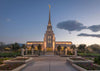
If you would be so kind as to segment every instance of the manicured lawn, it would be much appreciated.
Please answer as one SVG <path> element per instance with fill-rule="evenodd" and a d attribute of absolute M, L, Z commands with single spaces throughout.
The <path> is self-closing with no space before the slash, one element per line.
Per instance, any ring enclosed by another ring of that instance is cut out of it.
<path fill-rule="evenodd" d="M 0 53 L 0 57 L 13 57 L 20 56 L 20 52 L 8 52 L 4 53 Z"/>
<path fill-rule="evenodd" d="M 83 56 L 100 56 L 100 54 L 94 53 L 78 53 L 78 55 Z"/>

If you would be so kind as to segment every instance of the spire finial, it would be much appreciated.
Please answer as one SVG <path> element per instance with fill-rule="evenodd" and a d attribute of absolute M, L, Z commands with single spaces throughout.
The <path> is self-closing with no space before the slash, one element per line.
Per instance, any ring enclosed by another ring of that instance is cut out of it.
<path fill-rule="evenodd" d="M 48 25 L 51 25 L 50 15 L 50 11 L 51 5 L 49 3 L 49 18 Z"/>

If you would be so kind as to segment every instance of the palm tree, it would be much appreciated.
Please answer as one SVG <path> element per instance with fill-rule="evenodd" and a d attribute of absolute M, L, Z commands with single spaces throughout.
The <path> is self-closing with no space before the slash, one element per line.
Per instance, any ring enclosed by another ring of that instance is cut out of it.
<path fill-rule="evenodd" d="M 61 45 L 60 47 L 60 44 L 57 48 L 57 49 L 59 53 L 60 56 Z"/>
<path fill-rule="evenodd" d="M 38 48 L 39 54 L 40 56 L 41 49 L 41 45 L 39 43 Z"/>

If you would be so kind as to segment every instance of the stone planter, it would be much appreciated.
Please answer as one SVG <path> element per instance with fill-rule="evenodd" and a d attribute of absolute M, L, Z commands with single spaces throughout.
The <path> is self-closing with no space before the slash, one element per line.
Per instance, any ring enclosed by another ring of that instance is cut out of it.
<path fill-rule="evenodd" d="M 100 70 L 88 70 L 79 66 L 75 64 L 72 64 L 73 67 L 80 71 L 100 71 Z M 94 65 L 95 65 L 95 64 L 94 63 Z M 100 66 L 99 65 L 99 67 L 100 67 Z"/>
<path fill-rule="evenodd" d="M 0 70 L 1 71 L 19 71 L 27 65 L 25 64 L 22 65 L 12 70 Z"/>
<path fill-rule="evenodd" d="M 79 70 L 79 71 L 100 71 L 100 70 L 98 70 L 100 66 L 99 65 L 93 64 L 93 61 L 90 60 L 86 60 L 86 59 L 79 57 L 76 58 L 75 57 L 67 58 L 67 62 L 70 63 L 73 67 L 76 68 L 77 70 Z M 97 69 L 97 70 L 90 70 L 90 69 Z M 91 63 L 93 68 L 91 68 Z M 77 64 L 79 64 L 78 66 Z M 89 69 L 89 70 L 86 70 Z M 85 65 L 85 64 L 87 64 Z M 81 66 L 83 66 L 81 67 Z M 90 67 L 88 68 L 88 67 Z M 83 67 L 84 67 L 84 68 Z M 86 68 L 86 69 L 85 69 Z"/>
<path fill-rule="evenodd" d="M 26 60 L 16 60 L 18 58 L 14 58 L 15 60 L 6 60 L 2 62 L 6 64 L 13 63 L 27 63 L 33 60 L 33 58 L 30 58 Z"/>
<path fill-rule="evenodd" d="M 67 58 L 67 60 L 70 64 L 77 63 L 93 63 L 93 61 L 89 60 L 84 60 L 86 59 L 80 60 L 72 60 L 71 58 Z"/>

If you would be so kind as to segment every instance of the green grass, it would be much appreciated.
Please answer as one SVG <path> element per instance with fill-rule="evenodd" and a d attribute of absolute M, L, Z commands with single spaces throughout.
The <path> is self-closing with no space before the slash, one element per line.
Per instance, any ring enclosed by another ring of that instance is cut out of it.
<path fill-rule="evenodd" d="M 85 56 L 100 56 L 100 54 L 96 53 L 78 53 L 78 55 Z"/>
<path fill-rule="evenodd" d="M 5 53 L 0 53 L 0 57 L 13 57 L 20 56 L 20 52 L 9 52 Z"/>

